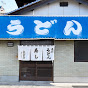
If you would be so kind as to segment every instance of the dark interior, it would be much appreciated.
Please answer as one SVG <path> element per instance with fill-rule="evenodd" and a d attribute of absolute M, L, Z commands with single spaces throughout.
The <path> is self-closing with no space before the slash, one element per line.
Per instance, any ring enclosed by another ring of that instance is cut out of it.
<path fill-rule="evenodd" d="M 88 62 L 88 41 L 82 40 L 84 41 L 80 40 L 81 41 L 77 40 L 79 41 L 74 41 L 75 45 L 74 43 L 74 61 L 77 62 Z"/>
<path fill-rule="evenodd" d="M 15 0 L 19 8 L 20 7 L 21 7 L 29 3 L 36 1 L 37 0 Z"/>

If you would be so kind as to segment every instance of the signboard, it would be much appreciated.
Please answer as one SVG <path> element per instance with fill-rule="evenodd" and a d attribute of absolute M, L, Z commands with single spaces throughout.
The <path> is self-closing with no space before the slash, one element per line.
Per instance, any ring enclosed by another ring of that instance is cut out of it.
<path fill-rule="evenodd" d="M 88 17 L 40 17 L 24 16 L 0 16 L 0 38 L 10 38 L 14 39 L 13 38 L 17 39 L 24 38 L 26 39 L 27 38 L 33 39 L 36 38 L 42 39 L 46 38 L 61 39 L 88 39 Z"/>
<path fill-rule="evenodd" d="M 25 61 L 53 61 L 54 59 L 54 45 L 50 45 L 42 46 L 44 45 L 40 46 L 36 46 L 35 45 L 31 46 L 18 46 L 18 60 Z"/>

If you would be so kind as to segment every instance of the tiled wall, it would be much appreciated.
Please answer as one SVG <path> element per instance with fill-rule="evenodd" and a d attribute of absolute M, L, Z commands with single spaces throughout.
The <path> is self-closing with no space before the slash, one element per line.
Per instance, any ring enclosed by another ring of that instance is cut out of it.
<path fill-rule="evenodd" d="M 55 50 L 55 54 L 54 69 L 54 82 L 88 82 L 88 63 L 86 62 L 74 62 L 74 41 L 55 41 L 55 47 L 56 45 Z"/>
<path fill-rule="evenodd" d="M 14 81 L 18 81 L 19 79 L 19 62 L 17 57 L 18 53 L 18 47 L 19 41 L 0 41 L 0 81 L 10 81 L 8 80 Z M 14 46 L 12 47 L 8 47 L 7 44 L 9 42 L 13 42 L 14 44 Z"/>

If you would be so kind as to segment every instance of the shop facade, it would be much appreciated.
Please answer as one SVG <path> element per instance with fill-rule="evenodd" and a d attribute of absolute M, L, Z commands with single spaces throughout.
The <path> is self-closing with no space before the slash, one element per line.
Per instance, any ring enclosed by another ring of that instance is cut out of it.
<path fill-rule="evenodd" d="M 78 3 L 77 1 L 69 0 L 61 2 L 60 0 L 46 0 L 48 1 L 43 0 L 46 2 L 42 2 L 41 1 L 28 5 L 26 9 L 26 5 L 22 8 L 17 10 L 7 14 L 10 15 L 18 15 L 16 16 L 5 16 L 5 20 L 6 19 L 8 19 L 8 23 L 7 20 L 6 21 L 6 27 L 8 30 L 6 31 L 6 29 L 2 27 L 5 30 L 1 31 L 3 34 L 1 32 L 0 49 L 0 58 L 2 58 L 0 62 L 0 76 L 1 80 L 0 81 L 12 81 L 16 82 L 21 81 L 44 81 L 63 82 L 88 82 L 88 71 L 87 66 L 88 68 L 87 57 L 88 44 L 87 38 L 88 40 L 87 29 L 88 24 L 87 22 L 88 16 L 87 18 L 88 13 L 87 10 L 88 6 L 83 3 Z M 43 57 L 46 55 L 43 55 L 43 48 L 42 50 L 42 54 L 39 54 L 39 58 L 41 55 L 42 59 L 42 60 L 39 59 L 38 58 L 37 55 L 34 57 L 30 53 L 30 58 L 24 55 L 24 53 L 21 53 L 23 59 L 28 58 L 27 60 L 19 60 L 19 51 L 18 47 L 20 46 L 23 49 L 22 47 L 27 50 L 30 46 L 32 51 L 33 47 L 39 47 L 39 51 L 41 48 L 47 46 L 49 50 L 51 46 L 54 46 L 54 52 L 51 56 L 54 54 L 54 58 L 52 59 L 46 60 L 44 62 Z M 23 29 L 19 32 L 16 32 L 16 36 L 14 33 L 11 33 L 15 31 L 9 29 L 11 22 L 13 23 L 11 24 L 17 25 L 19 24 L 21 29 Z M 15 20 L 15 24 L 11 21 L 11 20 Z M 33 59 L 34 58 L 38 59 L 38 61 Z M 17 16 L 19 15 L 24 15 L 22 16 Z M 42 24 L 38 26 L 39 25 L 37 23 Z M 40 5 L 40 7 L 36 7 L 38 6 Z M 16 20 L 20 20 L 20 22 L 18 21 Z M 41 30 L 39 30 L 40 28 L 41 26 Z M 43 4 L 42 6 L 41 3 Z M 43 24 L 46 23 L 45 25 Z M 46 31 L 43 30 L 45 29 Z M 69 29 L 70 31 L 67 30 Z"/>

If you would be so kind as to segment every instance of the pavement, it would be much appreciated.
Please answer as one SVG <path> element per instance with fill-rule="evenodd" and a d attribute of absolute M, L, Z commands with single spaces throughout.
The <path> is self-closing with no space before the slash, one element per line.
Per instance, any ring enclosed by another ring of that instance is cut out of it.
<path fill-rule="evenodd" d="M 25 81 L 27 82 L 21 81 L 23 82 L 0 82 L 0 88 L 88 88 L 88 83 L 55 83 L 47 81 L 42 82 L 40 81 Z"/>

